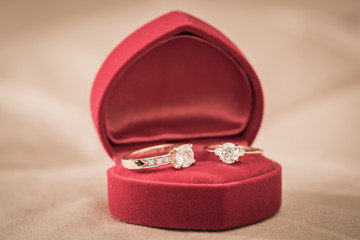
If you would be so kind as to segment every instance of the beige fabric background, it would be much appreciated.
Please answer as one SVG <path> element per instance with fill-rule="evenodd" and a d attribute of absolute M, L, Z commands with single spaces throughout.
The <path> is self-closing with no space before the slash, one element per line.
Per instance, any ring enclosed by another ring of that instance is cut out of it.
<path fill-rule="evenodd" d="M 0 1 L 0 209 L 0 239 L 360 239 L 360 148 L 360 1 L 355 1 L 218 1 L 97 1 Z M 266 106 L 264 122 L 255 144 L 264 148 L 267 155 L 283 165 L 283 204 L 280 212 L 268 220 L 248 226 L 227 231 L 214 232 L 167 230 L 127 224 L 111 217 L 107 209 L 106 180 L 105 170 L 113 165 L 98 141 L 90 116 L 89 97 L 93 78 L 106 56 L 119 42 L 139 26 L 164 13 L 176 9 L 185 10 L 217 27 L 232 39 L 246 55 L 258 73 L 263 84 Z"/>

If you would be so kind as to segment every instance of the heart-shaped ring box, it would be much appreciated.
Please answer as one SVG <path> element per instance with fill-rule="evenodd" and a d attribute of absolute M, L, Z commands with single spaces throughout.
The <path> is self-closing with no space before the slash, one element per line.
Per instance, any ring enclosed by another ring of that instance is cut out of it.
<path fill-rule="evenodd" d="M 108 170 L 108 201 L 111 214 L 122 221 L 149 226 L 180 229 L 218 230 L 232 228 L 256 222 L 271 216 L 279 210 L 281 202 L 281 166 L 262 155 L 245 155 L 240 162 L 233 164 L 224 164 L 215 154 L 204 152 L 203 147 L 209 144 L 217 144 L 231 142 L 243 145 L 251 145 L 258 131 L 262 120 L 263 110 L 263 97 L 260 83 L 253 69 L 244 56 L 233 43 L 217 30 L 206 23 L 183 12 L 175 11 L 164 15 L 148 23 L 133 33 L 120 43 L 106 59 L 97 75 L 92 89 L 91 102 L 92 116 L 102 144 L 109 155 L 115 162 L 115 166 Z M 146 170 L 127 170 L 121 164 L 121 156 L 136 149 L 169 142 L 174 143 L 192 143 L 196 160 L 195 165 L 177 170 L 170 165 Z"/>

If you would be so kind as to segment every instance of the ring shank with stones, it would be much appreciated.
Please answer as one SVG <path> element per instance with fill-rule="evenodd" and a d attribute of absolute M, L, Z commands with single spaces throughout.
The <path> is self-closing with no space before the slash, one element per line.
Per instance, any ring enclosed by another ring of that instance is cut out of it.
<path fill-rule="evenodd" d="M 188 167 L 194 163 L 195 163 L 194 154 L 192 148 L 193 144 L 164 144 L 141 149 L 133 152 L 124 156 L 121 160 L 123 166 L 128 169 L 144 169 L 156 167 L 168 164 L 172 164 L 174 168 L 178 169 Z"/>
<path fill-rule="evenodd" d="M 263 154 L 263 150 L 262 149 L 246 146 L 242 146 L 231 143 L 223 143 L 225 144 L 217 145 L 210 145 L 205 147 L 204 150 L 208 152 L 212 152 L 220 158 L 224 163 L 231 164 L 239 160 L 239 158 L 245 155 L 246 154 Z"/>

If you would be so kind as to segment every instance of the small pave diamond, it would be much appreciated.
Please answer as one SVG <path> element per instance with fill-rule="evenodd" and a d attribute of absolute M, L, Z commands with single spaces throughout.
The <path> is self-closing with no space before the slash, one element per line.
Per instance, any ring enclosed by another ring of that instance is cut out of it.
<path fill-rule="evenodd" d="M 194 157 L 194 153 L 192 149 L 192 144 L 184 144 L 172 149 L 170 153 L 171 162 L 175 168 L 188 167 L 194 163 L 195 161 Z"/>
<path fill-rule="evenodd" d="M 168 156 L 164 156 L 163 159 L 163 164 L 167 164 L 171 163 L 170 155 L 166 155 Z"/>
<path fill-rule="evenodd" d="M 142 167 L 143 168 L 147 168 L 159 166 L 166 164 L 167 164 L 171 163 L 170 158 L 170 157 L 165 155 L 165 156 L 156 157 L 145 160 L 144 161 L 138 160 L 137 165 Z"/>
<path fill-rule="evenodd" d="M 148 160 L 147 163 L 148 166 L 155 166 L 156 165 L 155 160 L 151 159 L 152 160 Z"/>
<path fill-rule="evenodd" d="M 240 147 L 239 146 L 232 143 L 224 143 L 226 144 L 222 144 L 221 147 L 217 148 L 214 152 L 215 154 L 219 156 L 221 160 L 225 163 L 230 164 L 235 163 L 233 162 L 238 161 L 239 157 L 243 156 L 245 155 L 245 151 Z"/>
<path fill-rule="evenodd" d="M 164 158 L 160 157 L 155 160 L 157 166 L 158 165 L 162 165 L 163 163 L 163 159 Z"/>

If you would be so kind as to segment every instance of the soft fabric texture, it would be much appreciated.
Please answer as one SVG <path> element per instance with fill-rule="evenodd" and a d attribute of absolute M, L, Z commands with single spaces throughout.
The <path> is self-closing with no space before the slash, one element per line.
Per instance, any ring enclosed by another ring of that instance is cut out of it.
<path fill-rule="evenodd" d="M 0 239 L 23 239 L 58 240 L 62 239 L 151 240 L 204 240 L 275 239 L 279 240 L 300 239 L 359 239 L 360 233 L 360 173 L 360 139 L 360 83 L 360 27 L 359 0 L 309 1 L 205 1 L 184 0 L 180 1 L 115 1 L 111 2 L 67 0 L 59 1 L 21 1 L 2 1 L 0 9 L 0 113 Z M 106 171 L 114 165 L 99 142 L 89 111 L 89 93 L 98 68 L 112 49 L 123 39 L 140 26 L 158 16 L 175 9 L 184 10 L 204 20 L 222 31 L 242 50 L 258 74 L 263 88 L 265 100 L 265 113 L 261 128 L 253 145 L 264 148 L 266 155 L 282 165 L 282 205 L 277 213 L 264 221 L 224 231 L 186 231 L 143 226 L 124 222 L 113 217 L 108 208 Z"/>
<path fill-rule="evenodd" d="M 109 204 L 110 212 L 116 217 L 127 222 L 157 227 L 168 228 L 204 230 L 220 230 L 238 227 L 244 225 L 262 220 L 276 213 L 280 207 L 281 199 L 281 169 L 279 165 L 272 162 L 267 163 L 271 165 L 272 171 L 266 172 L 267 168 L 260 169 L 258 161 L 249 159 L 249 161 L 224 168 L 224 163 L 204 162 L 197 163 L 194 167 L 185 169 L 180 173 L 173 169 L 163 169 L 162 175 L 158 172 L 133 174 L 124 173 L 123 175 L 116 172 L 112 168 L 108 172 Z M 247 175 L 263 170 L 257 175 L 246 179 Z M 234 176 L 234 172 L 241 176 L 240 179 Z M 256 169 L 251 168 L 250 162 L 252 162 Z M 246 170 L 235 171 L 242 168 Z M 231 182 L 229 175 L 233 178 Z M 205 182 L 200 184 L 196 182 Z"/>
<path fill-rule="evenodd" d="M 155 19 L 136 30 L 119 44 L 105 60 L 96 76 L 91 93 L 91 109 L 93 120 L 101 141 L 105 149 L 112 158 L 119 152 L 118 148 L 127 143 L 135 143 L 170 140 L 193 139 L 212 136 L 223 137 L 230 135 L 238 135 L 238 141 L 244 141 L 251 144 L 255 137 L 261 124 L 263 113 L 263 96 L 259 80 L 251 65 L 240 51 L 229 39 L 216 29 L 199 19 L 180 11 L 173 11 Z M 190 90 L 183 96 L 179 91 L 188 89 L 194 84 L 194 89 Z M 176 86 L 178 93 L 169 94 Z M 209 84 L 202 90 L 198 89 L 205 83 Z M 201 58 L 211 58 L 200 63 Z M 173 129 L 180 123 L 178 131 Z M 224 92 L 214 94 L 218 89 Z M 181 82 L 190 86 L 184 87 Z M 222 77 L 229 77 L 225 81 Z M 173 66 L 169 67 L 174 59 Z M 211 67 L 217 63 L 217 67 Z M 141 96 L 137 96 L 138 90 Z M 140 84 L 144 81 L 148 83 Z M 139 98 L 134 100 L 135 96 Z M 219 81 L 223 82 L 222 86 Z"/>
<path fill-rule="evenodd" d="M 235 135 L 241 133 L 246 127 L 251 114 L 253 97 L 251 87 L 247 77 L 243 70 L 231 56 L 215 45 L 204 39 L 186 33 L 172 37 L 161 42 L 155 47 L 145 51 L 144 55 L 140 57 L 117 79 L 110 91 L 108 100 L 105 107 L 105 123 L 109 138 L 114 145 L 120 144 L 146 142 L 158 140 L 176 140 L 214 136 Z M 169 22 L 174 16 L 181 13 L 173 13 L 159 21 Z M 127 50 L 123 49 L 119 54 Z"/>

